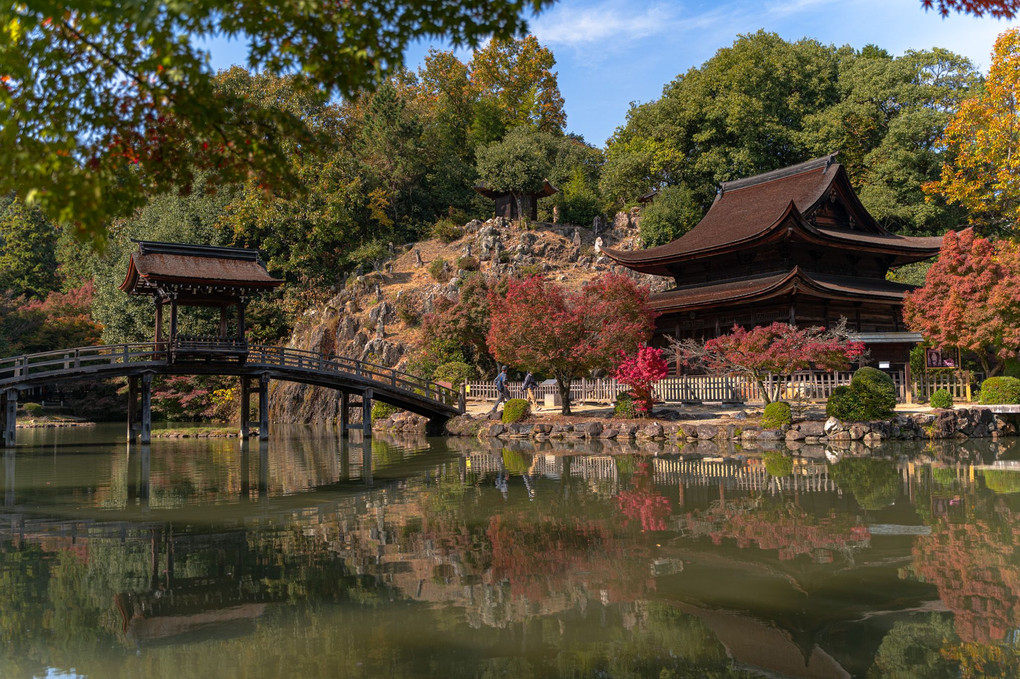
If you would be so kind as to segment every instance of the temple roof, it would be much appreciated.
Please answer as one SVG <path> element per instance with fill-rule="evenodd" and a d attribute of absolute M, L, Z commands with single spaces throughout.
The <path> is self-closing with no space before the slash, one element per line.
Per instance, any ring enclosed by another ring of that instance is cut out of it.
<path fill-rule="evenodd" d="M 723 304 L 750 304 L 794 293 L 807 296 L 815 296 L 830 300 L 901 302 L 905 293 L 915 288 L 915 286 L 878 279 L 811 273 L 805 272 L 797 266 L 790 270 L 723 281 L 718 283 L 687 286 L 650 295 L 649 306 L 659 313 L 673 313 L 693 311 L 708 307 L 717 307 Z"/>
<path fill-rule="evenodd" d="M 125 279 L 119 288 L 130 294 L 162 294 L 171 289 L 184 291 L 207 299 L 218 296 L 226 300 L 249 291 L 272 289 L 282 284 L 282 280 L 271 277 L 261 261 L 257 250 L 146 241 L 137 241 L 139 250 L 132 254 Z"/>
<path fill-rule="evenodd" d="M 483 185 L 477 185 L 473 187 L 476 192 L 490 199 L 494 200 L 498 197 L 502 196 L 511 195 L 510 191 L 497 191 L 489 188 Z M 530 193 L 537 197 L 548 197 L 558 192 L 558 189 L 551 184 L 547 179 L 544 179 L 542 188 L 537 191 Z"/>
<path fill-rule="evenodd" d="M 604 250 L 608 256 L 624 266 L 647 273 L 671 275 L 667 265 L 738 250 L 767 242 L 780 240 L 818 243 L 843 248 L 894 255 L 896 265 L 922 260 L 937 255 L 942 238 L 908 237 L 892 234 L 877 224 L 860 202 L 852 188 L 844 168 L 831 155 L 763 174 L 722 184 L 714 202 L 702 220 L 686 234 L 666 245 L 635 251 Z M 840 202 L 850 214 L 850 229 L 816 224 L 815 213 L 829 202 Z"/>

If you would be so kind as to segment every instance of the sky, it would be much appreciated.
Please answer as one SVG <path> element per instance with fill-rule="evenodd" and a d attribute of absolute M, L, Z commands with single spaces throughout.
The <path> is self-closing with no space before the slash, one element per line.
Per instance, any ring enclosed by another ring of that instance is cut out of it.
<path fill-rule="evenodd" d="M 565 100 L 567 131 L 580 134 L 590 143 L 602 147 L 618 126 L 624 125 L 631 102 L 642 103 L 660 98 L 664 86 L 687 69 L 701 65 L 719 49 L 731 45 L 738 35 L 764 29 L 792 42 L 808 36 L 825 44 L 861 46 L 873 43 L 897 56 L 910 49 L 946 48 L 970 58 L 982 72 L 987 72 L 992 46 L 998 33 L 1020 24 L 1018 20 L 1006 21 L 955 14 L 944 19 L 935 11 L 924 11 L 919 0 L 741 0 L 644 2 L 640 0 L 561 0 L 530 21 L 530 31 L 555 54 L 559 86 Z M 212 64 L 217 69 L 246 62 L 243 46 L 215 41 L 209 44 Z M 437 41 L 415 43 L 406 54 L 406 66 L 417 69 L 430 48 L 449 49 L 447 44 Z M 458 55 L 465 61 L 471 56 L 467 52 Z"/>

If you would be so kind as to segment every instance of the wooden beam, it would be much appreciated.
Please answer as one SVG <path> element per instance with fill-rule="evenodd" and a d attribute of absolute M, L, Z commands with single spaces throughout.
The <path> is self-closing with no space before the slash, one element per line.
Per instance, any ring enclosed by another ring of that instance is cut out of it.
<path fill-rule="evenodd" d="M 345 391 L 341 391 L 340 398 L 340 411 L 339 415 L 340 419 L 339 423 L 341 435 L 341 438 L 348 438 L 349 408 L 349 394 Z"/>
<path fill-rule="evenodd" d="M 134 441 L 137 435 L 135 429 L 137 413 L 137 405 L 139 389 L 139 378 L 134 376 L 128 376 L 128 392 L 127 397 L 128 401 L 127 408 L 127 438 L 128 442 Z"/>
<path fill-rule="evenodd" d="M 240 404 L 239 427 L 239 436 L 243 439 L 247 439 L 249 435 L 250 391 L 249 379 L 245 376 L 240 376 Z"/>
<path fill-rule="evenodd" d="M 151 386 L 153 377 L 153 373 L 144 373 L 141 377 L 141 415 L 140 444 L 147 445 L 151 443 Z"/>
<path fill-rule="evenodd" d="M 7 389 L 3 395 L 3 420 L 2 447 L 9 448 L 14 448 L 16 444 L 16 420 L 17 406 L 19 393 L 17 389 Z"/>
<path fill-rule="evenodd" d="M 370 387 L 362 393 L 362 428 L 363 434 L 366 439 L 371 438 L 372 434 L 372 428 L 371 413 L 372 405 L 373 391 Z"/>
<path fill-rule="evenodd" d="M 270 377 L 266 374 L 261 374 L 259 381 L 259 439 L 264 441 L 269 439 L 269 383 Z"/>

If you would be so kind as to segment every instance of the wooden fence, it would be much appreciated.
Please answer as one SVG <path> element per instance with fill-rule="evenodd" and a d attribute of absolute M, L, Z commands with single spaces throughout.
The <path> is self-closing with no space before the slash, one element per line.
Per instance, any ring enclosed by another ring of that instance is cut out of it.
<path fill-rule="evenodd" d="M 654 389 L 655 399 L 667 402 L 709 402 L 730 403 L 763 402 L 764 398 L 757 383 L 740 376 L 699 376 L 668 377 L 656 383 Z M 766 389 L 781 399 L 795 401 L 825 401 L 836 388 L 850 383 L 853 372 L 812 372 L 806 371 L 787 376 L 774 376 L 766 382 Z M 620 392 L 627 391 L 628 387 L 612 379 L 582 379 L 571 382 L 571 402 L 612 403 Z M 497 397 L 495 386 L 490 382 L 467 382 L 467 398 L 471 400 L 494 401 Z M 907 402 L 907 386 L 904 372 L 891 373 L 896 389 L 898 402 Z M 538 397 L 541 402 L 547 394 L 559 395 L 555 383 L 543 383 L 538 388 Z M 524 398 L 521 382 L 508 382 L 510 398 Z M 956 400 L 965 400 L 967 390 L 959 383 L 951 389 Z M 911 395 L 924 391 L 915 384 Z"/>

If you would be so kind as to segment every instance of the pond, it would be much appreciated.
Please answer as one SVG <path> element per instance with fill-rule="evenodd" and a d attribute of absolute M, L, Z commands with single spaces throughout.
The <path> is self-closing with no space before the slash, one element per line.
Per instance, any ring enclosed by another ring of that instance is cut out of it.
<path fill-rule="evenodd" d="M 270 442 L 190 438 L 127 446 L 120 426 L 91 429 L 22 430 L 17 450 L 3 455 L 4 506 L 0 518 L 0 677 L 182 678 L 217 677 L 752 677 L 1017 676 L 1020 633 L 1020 465 L 1016 442 L 883 446 L 880 458 L 857 457 L 835 449 L 751 452 L 593 443 L 482 442 L 462 439 L 393 439 L 341 442 L 332 428 L 278 428 Z"/>

